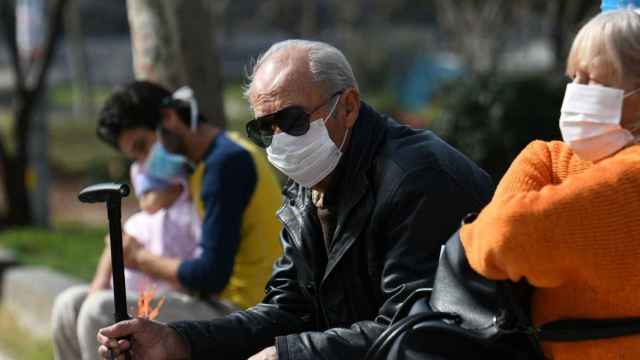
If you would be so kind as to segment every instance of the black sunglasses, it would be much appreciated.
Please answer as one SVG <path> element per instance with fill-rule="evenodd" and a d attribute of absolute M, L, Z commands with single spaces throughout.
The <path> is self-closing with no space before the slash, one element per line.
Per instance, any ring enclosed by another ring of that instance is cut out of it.
<path fill-rule="evenodd" d="M 343 89 L 331 95 L 327 101 L 313 109 L 311 112 L 306 112 L 302 106 L 290 106 L 273 113 L 255 119 L 248 122 L 246 126 L 247 135 L 256 145 L 265 148 L 271 145 L 272 140 L 276 126 L 283 132 L 293 136 L 302 136 L 308 132 L 310 125 L 310 118 L 312 114 L 327 104 L 338 95 L 343 94 Z"/>

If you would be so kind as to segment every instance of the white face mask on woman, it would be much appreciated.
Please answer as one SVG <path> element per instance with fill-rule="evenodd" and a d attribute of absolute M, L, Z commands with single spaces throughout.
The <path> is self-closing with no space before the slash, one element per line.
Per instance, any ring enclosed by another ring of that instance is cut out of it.
<path fill-rule="evenodd" d="M 332 172 L 338 164 L 342 155 L 342 149 L 345 143 L 349 129 L 347 129 L 341 144 L 338 148 L 329 135 L 325 122 L 332 117 L 340 98 L 339 95 L 327 117 L 312 121 L 307 132 L 300 136 L 295 136 L 282 132 L 274 135 L 271 145 L 267 149 L 268 160 L 279 170 L 304 187 L 310 188 L 318 183 Z"/>
<path fill-rule="evenodd" d="M 598 161 L 618 151 L 634 141 L 634 137 L 629 130 L 625 129 L 620 125 L 624 98 L 629 96 L 639 91 L 635 90 L 625 95 L 623 90 L 594 85 L 587 85 L 571 83 L 567 86 L 561 110 L 560 123 L 560 128 L 564 142 L 582 159 L 590 161 Z"/>

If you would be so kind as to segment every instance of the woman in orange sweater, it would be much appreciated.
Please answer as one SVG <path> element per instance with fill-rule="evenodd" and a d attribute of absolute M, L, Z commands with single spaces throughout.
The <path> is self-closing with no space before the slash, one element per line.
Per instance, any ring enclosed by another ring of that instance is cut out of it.
<path fill-rule="evenodd" d="M 570 318 L 619 318 L 640 316 L 640 146 L 636 145 L 640 126 L 640 41 L 640 13 L 629 9 L 599 14 L 583 27 L 577 35 L 568 59 L 567 73 L 574 81 L 568 85 L 561 112 L 560 123 L 564 142 L 533 141 L 515 160 L 501 181 L 492 200 L 473 223 L 462 227 L 461 238 L 470 264 L 477 272 L 491 279 L 527 280 L 535 288 L 532 300 L 532 316 L 535 324 Z M 640 336 L 628 336 L 603 340 L 566 343 L 542 343 L 545 354 L 554 359 L 640 359 Z"/>

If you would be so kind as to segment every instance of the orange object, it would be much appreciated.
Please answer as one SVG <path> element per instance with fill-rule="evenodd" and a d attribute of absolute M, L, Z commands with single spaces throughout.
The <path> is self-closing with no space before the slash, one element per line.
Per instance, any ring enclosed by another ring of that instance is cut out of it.
<path fill-rule="evenodd" d="M 160 298 L 154 308 L 151 303 L 155 296 L 157 290 L 153 289 L 151 290 L 141 290 L 138 301 L 138 306 L 137 317 L 153 320 L 159 315 L 160 310 L 164 303 L 165 299 L 164 297 Z"/>
<path fill-rule="evenodd" d="M 490 204 L 486 206 L 475 221 L 461 229 L 461 238 L 470 264 L 477 272 L 491 279 L 509 279 L 517 281 L 524 277 L 536 288 L 532 300 L 532 315 L 535 325 L 559 319 L 578 318 L 622 318 L 640 315 L 640 146 L 635 145 L 622 150 L 611 157 L 594 164 L 580 159 L 563 143 L 535 141 L 521 152 L 502 179 Z M 640 359 L 640 336 L 630 336 L 604 340 L 566 343 L 543 343 L 544 352 L 554 359 Z"/>

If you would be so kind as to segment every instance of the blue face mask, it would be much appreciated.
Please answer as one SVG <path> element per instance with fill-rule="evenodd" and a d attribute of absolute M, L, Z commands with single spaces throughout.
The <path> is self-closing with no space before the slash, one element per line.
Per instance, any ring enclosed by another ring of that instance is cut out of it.
<path fill-rule="evenodd" d="M 151 176 L 161 179 L 168 180 L 185 175 L 188 163 L 187 158 L 181 155 L 169 153 L 160 142 L 156 142 L 151 149 L 149 156 L 145 163 L 146 172 Z"/>

